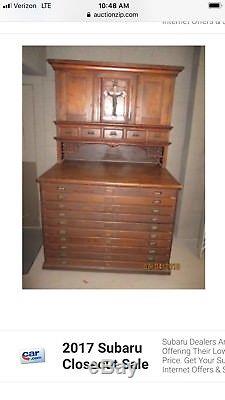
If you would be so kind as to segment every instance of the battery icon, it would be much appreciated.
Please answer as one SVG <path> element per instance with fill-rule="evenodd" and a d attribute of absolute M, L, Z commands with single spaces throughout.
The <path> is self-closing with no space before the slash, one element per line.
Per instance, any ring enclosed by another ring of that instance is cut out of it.
<path fill-rule="evenodd" d="M 217 9 L 222 7 L 222 6 L 221 2 L 209 2 L 208 5 L 209 8 L 212 8 Z"/>

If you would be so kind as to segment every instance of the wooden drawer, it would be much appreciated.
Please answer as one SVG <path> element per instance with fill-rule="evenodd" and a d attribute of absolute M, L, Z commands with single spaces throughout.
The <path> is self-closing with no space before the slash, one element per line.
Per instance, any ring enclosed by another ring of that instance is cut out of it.
<path fill-rule="evenodd" d="M 52 233 L 53 232 L 62 233 L 67 233 L 71 232 L 72 233 L 74 229 L 79 231 L 79 229 L 93 229 L 91 230 L 98 229 L 104 229 L 105 225 L 104 221 L 87 220 L 71 219 L 72 218 L 66 219 L 61 217 L 59 218 L 51 218 L 45 217 L 44 220 L 45 227 L 48 232 L 51 228 Z"/>
<path fill-rule="evenodd" d="M 150 142 L 154 141 L 159 142 L 168 142 L 169 138 L 169 133 L 167 132 L 148 131 L 146 137 L 147 135 L 147 141 Z"/>
<path fill-rule="evenodd" d="M 54 216 L 58 215 L 56 211 L 79 211 L 79 213 L 75 213 L 77 216 L 77 218 L 80 218 L 80 212 L 85 212 L 86 217 L 98 220 L 103 211 L 105 216 L 106 215 L 105 219 L 109 219 L 111 213 L 118 214 L 126 213 L 133 214 L 159 215 L 164 216 L 170 216 L 174 213 L 175 209 L 175 205 L 167 207 L 155 206 L 148 206 L 110 205 L 101 204 L 83 203 L 76 202 L 76 203 L 59 201 L 45 201 L 43 209 L 47 211 L 46 212 L 51 210 L 57 214 L 48 214 Z M 96 214 L 96 217 L 94 212 L 101 212 L 101 214 Z"/>
<path fill-rule="evenodd" d="M 89 225 L 97 228 L 99 226 L 104 227 L 114 226 L 119 226 L 119 223 L 130 222 L 131 229 L 140 229 L 136 223 L 141 222 L 139 225 L 145 227 L 145 223 L 149 222 L 156 223 L 173 223 L 173 215 L 172 211 L 170 216 L 166 216 L 146 214 L 124 214 L 110 213 L 82 212 L 78 213 L 74 211 L 60 210 L 57 211 L 53 210 L 44 209 L 43 214 L 44 220 L 47 218 L 61 219 L 68 218 L 72 221 L 78 226 L 80 220 L 84 220 L 88 221 Z M 95 224 L 97 220 L 97 226 Z M 82 223 L 79 224 L 82 226 Z M 111 227 L 108 229 L 112 229 Z"/>
<path fill-rule="evenodd" d="M 69 250 L 48 250 L 48 248 L 44 254 L 48 257 L 64 258 L 85 259 L 96 259 L 107 260 L 134 261 L 132 260 L 147 262 L 151 261 L 158 262 L 163 261 L 164 259 L 169 257 L 169 251 L 166 249 L 153 255 L 151 254 L 138 254 L 120 253 L 116 254 L 110 253 L 98 253 L 90 252 L 87 248 L 86 252 L 82 252 Z"/>
<path fill-rule="evenodd" d="M 101 129 L 93 128 L 89 127 L 91 128 L 81 128 L 80 133 L 80 137 L 84 139 L 91 139 L 89 140 L 99 138 L 101 137 Z"/>
<path fill-rule="evenodd" d="M 44 237 L 45 241 L 45 245 L 52 243 L 59 244 L 66 244 L 83 245 L 90 246 L 88 245 L 105 246 L 119 246 L 128 247 L 132 246 L 137 247 L 148 247 L 149 239 L 126 238 L 98 237 L 85 237 L 66 235 L 61 236 L 57 235 L 52 235 L 54 234 L 49 235 L 45 233 Z"/>
<path fill-rule="evenodd" d="M 153 188 L 139 188 L 119 187 L 115 187 L 113 191 L 112 195 L 123 196 L 129 196 L 134 197 L 132 196 L 144 197 L 148 197 L 159 198 L 166 197 L 168 198 L 177 196 L 176 195 L 176 190 L 171 189 Z"/>
<path fill-rule="evenodd" d="M 88 231 L 82 233 L 80 229 L 68 228 L 64 228 L 60 229 L 52 227 L 44 227 L 44 235 L 46 242 L 53 243 L 90 244 L 103 245 L 105 246 L 110 245 L 128 246 L 128 247 L 132 245 L 136 247 L 141 246 L 141 247 L 156 246 L 154 245 L 149 245 L 157 240 L 171 240 L 172 235 L 172 231 L 152 231 L 146 234 L 146 238 L 142 238 L 138 237 L 139 235 L 135 235 L 135 238 L 132 237 L 132 232 L 129 236 L 130 231 L 126 231 L 119 234 L 116 230 L 113 236 L 112 236 L 110 231 L 105 232 L 101 232 L 101 236 L 98 236 L 96 231 L 91 233 L 94 233 L 93 237 L 86 236 Z M 142 236 L 142 232 L 138 233 Z"/>
<path fill-rule="evenodd" d="M 122 140 L 123 138 L 123 130 L 121 129 L 104 129 L 104 138 L 110 140 Z"/>
<path fill-rule="evenodd" d="M 44 219 L 46 227 L 47 226 L 59 226 L 65 225 L 64 232 L 67 227 L 77 228 L 81 228 L 88 229 L 86 228 L 99 229 L 119 229 L 124 230 L 128 229 L 135 230 L 147 230 L 146 228 L 147 224 L 139 224 L 127 223 L 117 222 L 97 221 L 93 219 L 85 219 L 87 220 L 79 219 L 73 219 L 71 218 L 66 220 L 61 218 L 48 218 L 48 217 Z"/>
<path fill-rule="evenodd" d="M 126 135 L 126 139 L 127 141 L 138 142 L 145 142 L 146 140 L 146 131 L 136 130 L 127 130 Z"/>
<path fill-rule="evenodd" d="M 110 212 L 116 215 L 128 215 L 133 216 L 133 214 L 135 219 L 138 214 L 138 219 L 139 217 L 142 222 L 142 217 L 146 218 L 144 217 L 147 215 L 159 216 L 157 215 L 166 216 L 170 216 L 174 214 L 175 208 L 175 203 L 174 205 L 167 207 L 155 206 L 149 205 L 151 206 L 127 205 L 104 205 L 104 207 L 102 211 L 109 212 Z"/>
<path fill-rule="evenodd" d="M 75 237 L 73 238 L 79 237 L 84 239 L 84 240 L 89 237 L 118 238 L 124 238 L 122 237 L 129 238 L 148 239 L 150 234 L 146 231 L 139 231 L 137 232 L 133 230 L 127 231 L 99 229 L 83 229 L 66 227 L 63 229 L 56 229 L 55 232 L 51 232 L 54 234 L 64 236 Z M 46 235 L 50 234 L 49 228 L 47 226 L 45 229 Z"/>
<path fill-rule="evenodd" d="M 152 254 L 149 252 L 153 249 L 157 249 L 160 251 L 157 253 L 161 255 L 160 250 L 164 250 L 162 252 L 163 255 L 166 250 L 167 254 L 170 250 L 170 240 L 159 240 L 154 242 L 154 247 L 148 246 L 150 247 L 139 247 L 117 246 L 104 246 L 88 245 L 88 252 L 99 253 L 110 253 L 115 254 L 119 253 L 136 254 L 136 253 L 145 255 Z M 87 253 L 87 244 L 83 243 L 79 245 L 72 243 L 46 243 L 45 249 L 53 251 L 55 250 L 68 251 L 77 251 L 81 253 Z"/>
<path fill-rule="evenodd" d="M 147 262 L 137 261 L 108 261 L 96 259 L 97 260 L 85 259 L 77 259 L 69 258 L 63 259 L 52 257 L 48 257 L 44 264 L 44 268 L 57 269 L 66 269 L 70 270 L 77 269 L 93 269 L 93 270 L 97 269 L 111 271 L 109 270 L 115 271 L 119 271 L 133 272 L 131 271 L 147 273 L 145 267 Z M 158 262 L 167 264 L 169 261 L 169 257 L 162 257 Z M 165 270 L 161 270 L 157 272 L 152 270 L 151 273 L 170 273 L 165 265 Z"/>
<path fill-rule="evenodd" d="M 74 127 L 60 127 L 58 128 L 59 130 L 59 135 L 62 136 L 74 137 L 78 136 L 79 132 L 78 128 Z"/>
<path fill-rule="evenodd" d="M 68 183 L 60 182 L 56 184 L 54 183 L 46 183 L 42 184 L 42 191 L 47 192 L 58 192 L 73 193 L 90 194 L 94 193 L 95 194 L 107 194 L 107 186 L 101 186 L 83 185 Z"/>
<path fill-rule="evenodd" d="M 87 194 L 99 194 L 109 196 L 116 196 L 147 197 L 160 198 L 165 197 L 167 198 L 176 197 L 176 190 L 171 189 L 153 188 L 142 188 L 124 187 L 108 186 L 86 185 L 70 184 L 61 182 L 63 183 L 48 183 L 42 184 L 42 192 L 53 192 L 76 193 L 80 195 Z"/>
<path fill-rule="evenodd" d="M 66 201 L 73 202 L 77 202 L 100 203 L 104 202 L 104 196 L 100 195 L 96 195 L 94 194 L 88 195 L 84 193 L 74 192 L 72 191 L 70 192 L 62 190 L 61 192 L 53 191 L 46 191 L 43 188 L 42 192 L 42 196 L 44 201 L 50 201 L 54 200 L 52 201 L 68 202 Z"/>
<path fill-rule="evenodd" d="M 169 216 L 164 216 L 156 215 L 158 216 L 153 215 L 137 214 L 123 214 L 119 216 L 119 217 L 121 221 L 125 220 L 145 223 L 147 222 L 151 223 L 164 224 L 172 223 L 173 221 L 173 214 L 172 214 Z"/>
<path fill-rule="evenodd" d="M 86 212 L 97 211 L 104 211 L 104 204 L 97 204 L 77 202 L 76 203 L 70 202 L 64 201 L 66 202 L 60 201 L 44 201 L 43 205 L 43 209 L 47 211 L 47 210 L 60 211 L 82 211 Z M 80 214 L 76 213 L 78 217 L 78 215 Z"/>
<path fill-rule="evenodd" d="M 158 198 L 152 197 L 143 197 L 135 196 L 137 197 L 125 196 L 114 196 L 109 198 L 105 197 L 104 200 L 105 204 L 116 204 L 121 205 L 125 204 L 130 205 L 141 205 L 146 206 L 155 205 L 160 206 L 158 205 L 165 206 L 171 206 L 175 205 L 176 201 L 176 197 L 175 196 Z"/>
<path fill-rule="evenodd" d="M 52 232 L 51 228 L 47 227 L 45 227 L 45 229 L 46 235 L 50 235 L 52 233 L 56 235 L 67 237 L 75 238 L 80 237 L 78 238 L 83 238 L 83 240 L 85 240 L 90 237 L 113 238 L 124 238 L 122 237 L 129 238 L 148 239 L 149 237 L 149 233 L 144 231 L 137 231 L 139 232 L 131 231 L 108 230 L 102 229 L 83 229 L 68 227 L 63 228 L 65 229 L 57 229 L 57 228 Z"/>
<path fill-rule="evenodd" d="M 95 270 L 98 269 L 108 271 L 113 271 L 117 270 L 127 272 L 125 271 L 141 272 L 146 273 L 146 264 L 154 263 L 157 261 L 150 261 L 146 262 L 140 261 L 122 261 L 100 260 L 96 258 L 95 260 L 88 259 L 66 258 L 47 257 L 47 258 L 44 264 L 44 268 L 76 270 L 77 269 L 91 269 Z M 151 273 L 162 273 L 170 274 L 166 266 L 169 261 L 169 257 L 161 257 L 159 262 L 165 265 L 165 269 L 161 269 L 157 271 L 152 269 Z"/>
<path fill-rule="evenodd" d="M 81 237 L 93 236 L 118 237 L 135 237 L 140 237 L 145 238 L 149 232 L 172 232 L 172 224 L 134 224 L 115 222 L 116 223 L 109 222 L 109 223 L 101 221 L 92 221 L 94 222 L 79 220 L 81 221 L 74 221 L 68 220 L 46 219 L 45 224 L 45 231 L 48 232 L 51 226 L 53 227 L 51 231 L 55 229 L 55 232 L 64 234 L 79 235 L 79 233 Z"/>
<path fill-rule="evenodd" d="M 176 202 L 176 197 L 174 196 L 157 198 L 153 197 L 143 197 L 135 196 L 137 197 L 125 196 L 104 196 L 92 194 L 88 195 L 81 193 L 70 193 L 60 192 L 62 193 L 54 192 L 48 192 L 42 191 L 42 196 L 44 201 L 62 201 L 60 202 L 69 201 L 75 202 L 98 203 L 103 203 L 106 205 L 144 205 L 142 206 L 152 205 L 173 206 Z"/>

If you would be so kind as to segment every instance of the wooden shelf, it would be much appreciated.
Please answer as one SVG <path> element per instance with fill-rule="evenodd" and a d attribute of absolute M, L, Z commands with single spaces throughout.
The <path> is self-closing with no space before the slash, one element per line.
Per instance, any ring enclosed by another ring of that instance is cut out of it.
<path fill-rule="evenodd" d="M 61 181 L 71 183 L 96 184 L 111 185 L 137 186 L 138 187 L 159 187 L 181 189 L 182 186 L 177 181 L 167 170 L 166 168 L 163 168 L 146 164 L 122 163 L 93 162 L 77 161 L 64 161 L 64 162 L 56 164 L 39 178 L 38 182 L 56 182 Z"/>

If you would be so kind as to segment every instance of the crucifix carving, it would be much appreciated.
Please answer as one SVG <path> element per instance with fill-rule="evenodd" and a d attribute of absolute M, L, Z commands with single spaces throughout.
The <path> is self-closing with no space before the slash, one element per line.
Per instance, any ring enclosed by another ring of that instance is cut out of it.
<path fill-rule="evenodd" d="M 113 81 L 113 85 L 111 90 L 107 90 L 107 88 L 104 92 L 104 95 L 112 97 L 112 114 L 113 116 L 117 116 L 116 111 L 117 107 L 117 103 L 118 97 L 125 97 L 126 95 L 126 93 L 123 89 L 122 91 L 118 89 L 118 85 L 117 81 Z"/>

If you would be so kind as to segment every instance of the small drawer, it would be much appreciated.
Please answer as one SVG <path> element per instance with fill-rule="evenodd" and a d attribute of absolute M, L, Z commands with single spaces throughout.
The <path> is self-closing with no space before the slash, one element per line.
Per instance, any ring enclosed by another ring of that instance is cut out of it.
<path fill-rule="evenodd" d="M 164 142 L 168 142 L 169 137 L 169 133 L 167 132 L 148 131 L 147 134 L 147 140 L 148 142 L 152 141 L 161 142 L 161 141 Z"/>
<path fill-rule="evenodd" d="M 127 140 L 132 141 L 145 142 L 146 138 L 146 132 L 144 131 L 133 130 L 129 130 L 128 132 L 127 130 L 126 138 Z"/>
<path fill-rule="evenodd" d="M 123 138 L 123 130 L 121 129 L 104 129 L 104 138 L 106 139 L 115 140 L 119 140 Z"/>
<path fill-rule="evenodd" d="M 101 136 L 101 129 L 91 128 L 91 127 L 89 128 L 81 128 L 80 135 L 81 138 L 87 139 L 100 138 Z"/>
<path fill-rule="evenodd" d="M 78 136 L 78 128 L 68 127 L 61 127 L 60 126 L 59 131 L 60 136 L 70 136 L 75 137 L 73 136 Z"/>

